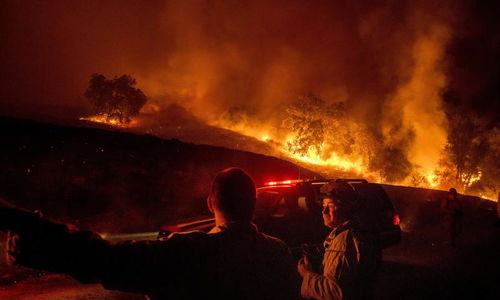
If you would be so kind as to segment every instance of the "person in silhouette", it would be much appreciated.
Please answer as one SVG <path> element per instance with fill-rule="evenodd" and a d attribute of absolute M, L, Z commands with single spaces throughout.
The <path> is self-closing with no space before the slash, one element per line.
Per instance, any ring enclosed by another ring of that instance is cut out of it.
<path fill-rule="evenodd" d="M 457 192 L 455 188 L 450 188 L 448 193 L 446 197 L 442 200 L 440 208 L 442 213 L 444 226 L 448 236 L 448 242 L 451 247 L 456 247 L 456 240 L 462 229 L 462 224 L 463 212 L 462 205 L 458 197 Z"/>
<path fill-rule="evenodd" d="M 252 222 L 256 197 L 255 181 L 240 168 L 229 168 L 218 173 L 213 181 L 207 203 L 210 210 L 215 216 L 215 227 L 208 233 L 197 231 L 173 234 L 164 241 L 127 242 L 115 244 L 103 239 L 96 233 L 89 231 L 82 231 L 68 225 L 55 223 L 35 213 L 20 209 L 3 200 L 0 204 L 0 230 L 11 232 L 8 253 L 12 262 L 27 267 L 68 274 L 85 283 L 101 283 L 104 288 L 145 294 L 158 299 L 298 299 L 298 276 L 295 270 L 295 263 L 287 246 L 277 238 L 260 233 Z"/>

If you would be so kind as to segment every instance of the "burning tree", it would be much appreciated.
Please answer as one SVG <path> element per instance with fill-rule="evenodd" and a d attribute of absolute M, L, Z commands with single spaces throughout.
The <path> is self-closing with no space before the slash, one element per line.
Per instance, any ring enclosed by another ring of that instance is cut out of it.
<path fill-rule="evenodd" d="M 426 183 L 427 183 L 426 177 L 419 172 L 414 170 L 415 171 L 412 171 L 408 177 L 409 177 L 409 181 L 412 187 L 419 187 Z"/>
<path fill-rule="evenodd" d="M 147 98 L 141 90 L 134 87 L 137 81 L 129 75 L 116 76 L 112 79 L 107 79 L 103 74 L 92 74 L 89 82 L 89 86 L 83 95 L 89 99 L 90 103 L 94 106 L 95 114 L 104 117 L 106 122 L 124 124 L 129 123 L 133 117 L 135 117 L 146 102 Z"/>
<path fill-rule="evenodd" d="M 345 154 L 349 154 L 360 149 L 354 149 L 357 141 L 353 129 L 357 124 L 351 120 L 348 120 L 344 103 L 338 102 L 328 104 L 320 98 L 312 94 L 301 97 L 286 109 L 287 116 L 282 123 L 284 127 L 292 132 L 293 138 L 287 142 L 288 151 L 303 156 L 313 153 L 317 155 L 321 154 L 322 150 L 336 151 Z"/>
<path fill-rule="evenodd" d="M 317 163 L 333 165 L 343 169 L 361 169 L 363 164 L 369 159 L 371 152 L 369 140 L 370 136 L 366 128 L 348 116 L 344 102 L 327 103 L 322 99 L 312 94 L 307 95 L 300 98 L 286 108 L 286 115 L 282 123 L 282 127 L 288 130 L 290 134 L 285 145 L 285 150 L 303 159 Z"/>
<path fill-rule="evenodd" d="M 286 109 L 287 117 L 283 122 L 283 127 L 291 131 L 294 136 L 291 140 L 287 141 L 287 150 L 294 154 L 302 156 L 307 156 L 311 151 L 316 154 L 319 154 L 324 141 L 325 130 L 323 121 L 324 115 L 324 108 L 325 104 L 323 100 L 311 94 L 300 98 Z"/>

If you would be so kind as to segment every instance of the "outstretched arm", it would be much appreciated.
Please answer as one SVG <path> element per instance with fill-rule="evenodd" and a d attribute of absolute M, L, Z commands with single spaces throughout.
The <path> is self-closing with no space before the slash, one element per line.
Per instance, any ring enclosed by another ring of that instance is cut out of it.
<path fill-rule="evenodd" d="M 114 244 L 102 239 L 99 235 L 90 231 L 81 231 L 69 225 L 52 222 L 34 213 L 17 208 L 4 200 L 0 200 L 0 231 L 12 231 L 8 252 L 11 261 L 23 266 L 71 275 L 80 281 L 86 283 L 100 283 L 106 288 L 147 294 L 159 286 L 167 287 L 175 283 L 176 278 L 180 276 L 185 268 L 189 268 L 187 256 L 192 248 L 186 239 L 179 239 L 166 242 L 130 242 Z"/>

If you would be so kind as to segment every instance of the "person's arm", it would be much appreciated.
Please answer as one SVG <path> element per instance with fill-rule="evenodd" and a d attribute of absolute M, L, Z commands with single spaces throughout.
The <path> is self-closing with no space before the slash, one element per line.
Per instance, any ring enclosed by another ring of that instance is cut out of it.
<path fill-rule="evenodd" d="M 103 262 L 110 256 L 111 248 L 111 244 L 105 240 L 101 239 L 99 235 L 89 231 L 81 231 L 69 225 L 55 223 L 43 218 L 38 218 L 38 220 L 29 224 L 25 224 L 23 230 L 16 230 L 14 225 L 11 229 L 11 233 L 9 236 L 7 254 L 11 263 L 27 267 L 71 275 L 81 281 L 89 283 L 100 282 L 103 272 Z"/>
<path fill-rule="evenodd" d="M 100 238 L 97 234 L 87 231 L 80 231 L 67 225 L 54 223 L 44 218 L 39 214 L 19 208 L 0 198 L 0 231 L 10 231 L 7 250 L 8 262 L 32 268 L 68 274 L 72 275 L 85 282 L 96 282 L 100 271 L 97 267 L 99 259 L 109 252 L 110 244 Z M 101 253 L 98 257 L 97 253 Z"/>
<path fill-rule="evenodd" d="M 98 234 L 88 231 L 81 231 L 64 224 L 57 224 L 41 217 L 37 214 L 15 208 L 0 201 L 0 230 L 9 230 L 13 232 L 9 246 L 8 253 L 10 260 L 17 264 L 32 268 L 67 274 L 84 283 L 100 283 L 106 288 L 147 294 L 159 287 L 167 288 L 174 283 L 177 278 L 184 278 L 185 269 L 190 269 L 189 255 L 193 255 L 192 251 L 193 247 L 189 247 L 189 237 L 173 239 L 167 242 L 131 242 L 114 244 L 102 239 Z"/>
<path fill-rule="evenodd" d="M 307 298 L 324 299 L 340 299 L 352 297 L 355 292 L 357 279 L 360 263 L 359 247 L 351 231 L 347 229 L 336 236 L 325 253 L 323 274 L 318 274 L 312 271 L 312 267 L 306 267 L 310 265 L 306 260 L 304 266 L 305 272 L 301 271 L 300 261 L 298 270 L 303 278 L 301 289 L 302 296 Z"/>
<path fill-rule="evenodd" d="M 301 287 L 301 296 L 307 298 L 322 299 L 335 300 L 342 299 L 343 297 L 342 289 L 337 282 L 334 277 L 334 270 L 325 270 L 325 275 L 321 275 L 316 273 L 312 271 L 312 267 L 306 256 L 299 261 L 298 267 L 298 271 L 303 279 Z"/>

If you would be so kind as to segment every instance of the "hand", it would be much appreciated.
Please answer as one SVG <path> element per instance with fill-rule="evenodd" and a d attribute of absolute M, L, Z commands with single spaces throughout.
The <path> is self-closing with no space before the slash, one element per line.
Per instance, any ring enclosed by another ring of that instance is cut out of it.
<path fill-rule="evenodd" d="M 307 256 L 304 256 L 298 261 L 297 270 L 301 277 L 303 277 L 309 272 L 313 272 L 312 266 Z"/>

